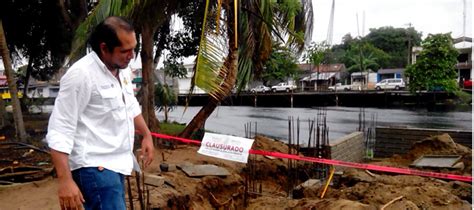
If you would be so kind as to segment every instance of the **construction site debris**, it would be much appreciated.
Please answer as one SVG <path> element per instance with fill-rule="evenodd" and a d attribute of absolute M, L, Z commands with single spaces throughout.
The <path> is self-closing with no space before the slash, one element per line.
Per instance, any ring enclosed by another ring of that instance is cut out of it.
<path fill-rule="evenodd" d="M 421 167 L 434 168 L 454 168 L 454 165 L 460 160 L 462 156 L 456 155 L 423 155 L 414 161 L 410 166 L 414 167 L 418 167 L 423 168 Z"/>
<path fill-rule="evenodd" d="M 144 176 L 144 184 L 148 185 L 152 185 L 153 186 L 158 187 L 162 186 L 165 182 L 165 178 L 161 176 L 158 176 L 153 174 L 145 173 Z"/>
<path fill-rule="evenodd" d="M 205 164 L 207 165 L 197 165 L 185 166 L 181 167 L 181 170 L 187 174 L 188 176 L 193 177 L 213 176 L 226 176 L 230 175 L 229 171 L 227 169 L 213 165 Z"/>
<path fill-rule="evenodd" d="M 51 163 L 50 156 L 46 151 L 33 145 L 17 142 L 0 142 L 0 180 L 2 184 L 17 183 L 29 182 L 42 179 L 50 175 L 53 170 L 53 167 Z"/>
<path fill-rule="evenodd" d="M 387 210 L 408 209 L 471 209 L 472 184 L 463 182 L 443 180 L 427 177 L 413 176 L 346 168 L 342 171 L 336 171 L 333 180 L 333 185 L 329 185 L 325 197 L 321 199 L 321 185 L 302 184 L 309 178 L 302 178 L 305 173 L 301 168 L 306 166 L 300 162 L 296 162 L 293 166 L 295 170 L 300 170 L 299 176 L 294 177 L 295 186 L 315 186 L 306 188 L 300 199 L 294 199 L 290 197 L 287 190 L 288 182 L 288 167 L 287 160 L 279 158 L 272 160 L 263 156 L 251 155 L 252 163 L 254 168 L 249 169 L 247 164 L 221 160 L 197 154 L 197 147 L 188 145 L 182 145 L 173 150 L 167 150 L 166 162 L 156 162 L 144 170 L 153 175 L 160 174 L 164 179 L 164 183 L 159 186 L 147 184 L 144 190 L 149 197 L 145 199 L 147 207 L 158 209 L 323 209 L 334 210 L 344 209 L 377 210 L 383 207 Z M 53 209 L 57 207 L 58 202 L 56 197 L 50 194 L 56 190 L 56 180 L 50 180 L 39 188 L 33 185 L 17 186 L 0 190 L 0 209 Z M 159 163 L 173 164 L 182 169 L 190 166 L 207 165 L 224 168 L 228 171 L 228 176 L 213 176 L 191 177 L 181 170 L 161 172 Z M 288 152 L 288 146 L 279 141 L 272 140 L 265 137 L 258 137 L 254 147 L 270 151 Z M 408 168 L 415 158 L 404 156 L 399 156 L 388 159 L 379 159 L 369 164 L 394 165 Z M 130 179 L 131 194 L 125 199 L 130 200 L 135 209 L 140 209 L 139 197 L 135 179 Z M 424 146 L 417 144 L 417 151 L 436 150 L 422 147 L 429 147 L 440 142 L 425 142 Z M 462 174 L 471 175 L 471 171 L 463 170 L 454 172 Z M 464 157 L 460 160 L 467 166 L 464 168 L 470 168 Z M 160 160 L 161 154 L 156 153 L 155 160 Z M 41 153 L 33 152 L 32 157 Z M 27 150 L 23 150 L 18 156 L 22 155 Z M 450 144 L 459 149 L 458 145 Z M 450 152 L 442 155 L 455 153 Z M 31 158 L 29 154 L 26 158 Z M 255 176 L 249 174 L 253 172 Z M 248 179 L 254 177 L 255 180 Z"/>

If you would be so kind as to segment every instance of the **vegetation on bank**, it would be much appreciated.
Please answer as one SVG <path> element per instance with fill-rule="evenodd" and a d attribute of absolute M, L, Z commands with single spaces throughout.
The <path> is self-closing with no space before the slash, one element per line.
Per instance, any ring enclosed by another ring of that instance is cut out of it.
<path fill-rule="evenodd" d="M 422 45 L 423 49 L 413 65 L 409 65 L 405 73 L 409 80 L 409 90 L 412 92 L 423 90 L 438 91 L 443 91 L 454 92 L 459 89 L 458 85 L 456 81 L 457 75 L 457 71 L 455 67 L 457 60 L 458 53 L 453 44 L 450 34 L 441 34 L 431 35 L 431 34 L 423 41 Z"/>
<path fill-rule="evenodd" d="M 176 136 L 183 131 L 186 126 L 186 125 L 181 123 L 175 122 L 161 122 L 159 132 L 162 134 L 170 135 L 172 136 Z"/>

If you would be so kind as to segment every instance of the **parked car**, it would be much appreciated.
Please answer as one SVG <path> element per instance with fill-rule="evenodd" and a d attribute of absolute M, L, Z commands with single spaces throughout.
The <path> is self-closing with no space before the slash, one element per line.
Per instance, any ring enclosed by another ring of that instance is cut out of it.
<path fill-rule="evenodd" d="M 469 80 L 465 80 L 463 83 L 464 90 L 465 89 L 472 89 L 472 81 L 470 78 Z"/>
<path fill-rule="evenodd" d="M 259 85 L 251 89 L 251 92 L 254 93 L 258 93 L 262 92 L 263 93 L 271 91 L 271 88 L 263 85 Z"/>
<path fill-rule="evenodd" d="M 340 83 L 336 83 L 335 86 L 330 86 L 329 85 L 328 90 L 335 91 L 349 91 L 353 88 L 352 87 L 351 85 L 343 85 Z"/>
<path fill-rule="evenodd" d="M 297 86 L 295 85 L 291 85 L 283 82 L 271 87 L 271 90 L 274 92 L 280 91 L 284 91 L 289 92 L 297 88 Z"/>
<path fill-rule="evenodd" d="M 388 90 L 392 89 L 399 90 L 405 88 L 405 81 L 404 83 L 403 79 L 397 78 L 393 78 L 391 79 L 385 79 L 376 84 L 375 87 L 376 90 Z"/>

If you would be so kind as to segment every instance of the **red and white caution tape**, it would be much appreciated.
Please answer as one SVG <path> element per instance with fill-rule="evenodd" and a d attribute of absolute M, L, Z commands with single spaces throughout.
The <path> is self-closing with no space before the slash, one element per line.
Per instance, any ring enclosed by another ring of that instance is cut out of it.
<path fill-rule="evenodd" d="M 441 173 L 425 171 L 409 169 L 407 168 L 400 168 L 368 164 L 349 162 L 337 160 L 319 158 L 311 157 L 304 157 L 277 152 L 266 151 L 260 150 L 253 150 L 253 149 L 248 152 L 252 154 L 270 156 L 278 158 L 298 160 L 303 161 L 326 164 L 339 166 L 362 169 L 379 171 L 396 173 L 401 174 L 414 175 L 437 178 L 455 180 L 467 182 L 472 182 L 472 177 L 446 173 Z M 179 141 L 185 143 L 190 143 L 200 145 L 201 143 L 200 141 L 187 139 L 178 137 L 155 133 L 151 133 L 152 136 L 163 139 L 174 140 Z"/>

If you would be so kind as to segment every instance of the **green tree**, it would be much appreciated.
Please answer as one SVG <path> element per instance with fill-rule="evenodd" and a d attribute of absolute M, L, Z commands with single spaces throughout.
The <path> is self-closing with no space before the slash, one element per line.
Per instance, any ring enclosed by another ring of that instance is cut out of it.
<path fill-rule="evenodd" d="M 458 52 L 453 45 L 451 35 L 449 34 L 437 34 L 433 35 L 431 34 L 423 41 L 422 46 L 423 49 L 414 64 L 408 67 L 406 71 L 406 75 L 409 79 L 409 90 L 413 92 L 421 90 L 436 90 L 441 88 L 449 92 L 453 92 L 459 89 L 456 82 L 457 72 L 455 68 L 457 61 Z"/>
<path fill-rule="evenodd" d="M 164 122 L 168 122 L 168 114 L 177 103 L 177 97 L 173 90 L 167 85 L 165 84 L 161 84 L 159 83 L 155 88 L 155 93 L 154 91 L 155 96 L 154 100 L 155 108 L 159 111 L 163 111 L 165 115 Z"/>
<path fill-rule="evenodd" d="M 312 67 L 316 66 L 316 72 L 318 76 L 316 77 L 319 77 L 320 69 L 321 65 L 327 63 L 328 63 L 328 56 L 330 52 L 329 46 L 327 43 L 323 42 L 319 43 L 315 43 L 313 42 L 307 50 L 305 56 L 304 54 L 303 58 L 307 63 L 311 64 L 311 70 L 313 69 Z M 316 82 L 315 85 L 315 90 L 318 90 L 318 87 Z"/>
<path fill-rule="evenodd" d="M 362 72 L 368 70 L 368 69 L 377 70 L 387 62 L 390 56 L 382 50 L 375 47 L 369 43 L 358 40 L 350 45 L 348 50 L 346 50 L 342 59 L 343 63 L 347 66 L 349 72 L 354 72 L 358 71 Z"/>
<path fill-rule="evenodd" d="M 265 67 L 262 76 L 262 80 L 265 85 L 267 82 L 273 80 L 277 80 L 282 81 L 290 77 L 294 79 L 298 77 L 299 71 L 298 65 L 296 64 L 297 60 L 292 52 L 286 47 L 282 46 L 278 43 L 273 45 L 272 53 L 269 58 L 265 64 Z"/>
<path fill-rule="evenodd" d="M 173 78 L 185 78 L 187 74 L 187 71 L 182 62 L 180 62 L 176 60 L 166 59 L 163 63 L 164 67 L 163 68 L 165 76 L 165 77 L 169 76 Z"/>
<path fill-rule="evenodd" d="M 62 0 L 54 1 L 26 1 L 4 0 L 0 11 L 0 15 L 4 23 L 5 32 L 12 58 L 15 63 L 20 63 L 25 59 L 28 63 L 24 75 L 18 78 L 24 86 L 23 92 L 27 93 L 29 78 L 31 77 L 42 80 L 47 80 L 51 78 L 63 64 L 66 57 L 70 50 L 74 30 L 78 27 L 79 23 L 86 17 L 90 7 L 94 4 L 91 0 L 71 1 Z M 26 93 L 22 99 L 26 99 Z"/>
<path fill-rule="evenodd" d="M 166 82 L 167 75 L 173 78 L 185 78 L 187 74 L 187 70 L 182 63 L 175 60 L 166 59 L 163 64 L 164 64 L 163 71 L 163 83 L 156 86 L 155 91 L 155 105 L 159 110 L 164 112 L 165 117 L 164 121 L 167 122 L 168 120 L 168 113 L 177 103 L 177 96 L 174 91 L 170 88 Z"/>
<path fill-rule="evenodd" d="M 308 63 L 312 64 L 312 65 L 317 67 L 319 73 L 319 68 L 321 64 L 327 63 L 326 55 L 329 53 L 329 45 L 324 42 L 318 43 L 313 42 L 310 46 L 306 51 L 306 53 L 303 57 L 304 60 Z"/>
<path fill-rule="evenodd" d="M 363 40 L 371 44 L 375 47 L 387 53 L 390 57 L 387 63 L 384 63 L 380 66 L 383 68 L 398 68 L 407 66 L 410 62 L 411 54 L 411 46 L 418 46 L 421 42 L 422 33 L 417 31 L 413 27 L 403 28 L 396 28 L 389 26 L 386 27 L 382 27 L 375 29 L 370 29 L 370 33 L 365 36 Z"/>
<path fill-rule="evenodd" d="M 344 59 L 347 51 L 351 48 L 350 47 L 355 40 L 351 35 L 349 32 L 348 34 L 347 34 L 343 36 L 341 44 L 338 44 L 331 46 L 330 51 L 327 57 L 327 62 L 330 63 L 343 63 L 347 66 L 346 60 Z"/>

